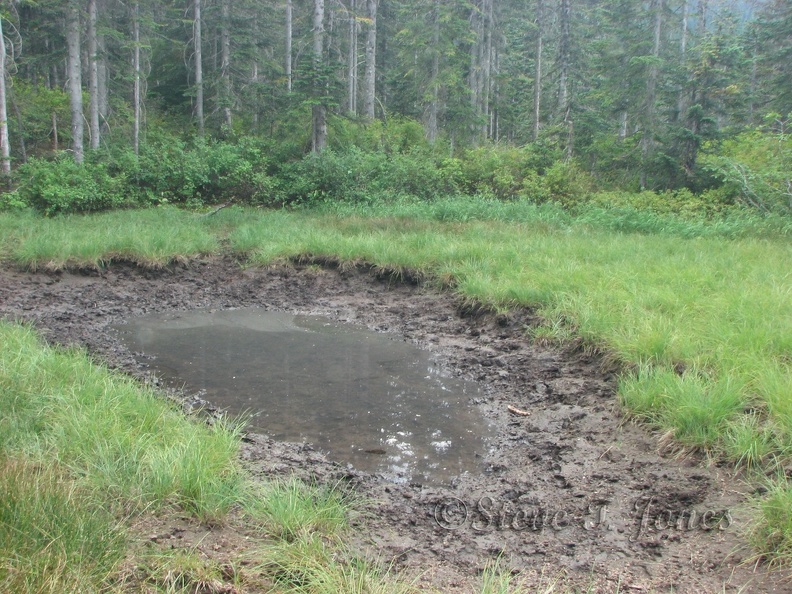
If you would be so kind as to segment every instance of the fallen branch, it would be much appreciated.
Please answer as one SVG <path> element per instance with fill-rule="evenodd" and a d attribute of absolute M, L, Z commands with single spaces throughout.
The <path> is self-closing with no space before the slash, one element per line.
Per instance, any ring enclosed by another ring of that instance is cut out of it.
<path fill-rule="evenodd" d="M 513 405 L 508 405 L 507 407 L 508 411 L 516 415 L 521 416 L 530 416 L 531 413 L 528 411 L 514 407 Z"/>
<path fill-rule="evenodd" d="M 209 217 L 214 215 L 221 210 L 229 206 L 234 203 L 235 199 L 236 198 L 233 198 L 228 201 L 217 208 L 213 211 L 209 213 L 208 212 L 205 216 Z"/>

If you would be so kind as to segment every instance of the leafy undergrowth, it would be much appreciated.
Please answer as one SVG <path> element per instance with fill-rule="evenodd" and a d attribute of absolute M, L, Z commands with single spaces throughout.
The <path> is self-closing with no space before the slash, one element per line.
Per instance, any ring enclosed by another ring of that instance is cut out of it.
<path fill-rule="evenodd" d="M 228 208 L 209 216 L 167 209 L 45 220 L 7 214 L 0 217 L 0 229 L 10 230 L 2 248 L 15 262 L 29 268 L 75 265 L 92 266 L 118 257 L 152 265 L 206 253 L 217 253 L 221 244 L 253 266 L 305 255 L 343 262 L 362 262 L 448 284 L 468 299 L 502 308 L 536 306 L 547 324 L 533 331 L 536 340 L 581 341 L 624 370 L 618 395 L 627 413 L 664 432 L 680 451 L 701 450 L 733 460 L 736 465 L 772 475 L 792 458 L 792 250 L 788 220 L 748 218 L 739 220 L 687 221 L 634 213 L 625 220 L 623 211 L 590 210 L 575 217 L 548 206 L 488 204 L 449 200 L 424 207 L 417 204 L 345 211 L 299 212 Z M 772 535 L 756 530 L 753 541 L 761 554 L 777 562 L 792 562 L 792 528 Z M 791 523 L 779 521 L 779 513 L 792 520 L 792 508 L 759 507 L 757 522 L 776 528 Z M 790 488 L 779 482 L 773 492 L 789 494 Z"/>

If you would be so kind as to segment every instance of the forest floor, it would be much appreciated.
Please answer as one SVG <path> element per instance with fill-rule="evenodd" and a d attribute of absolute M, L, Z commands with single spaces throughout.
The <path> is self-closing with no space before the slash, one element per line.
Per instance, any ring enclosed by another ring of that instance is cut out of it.
<path fill-rule="evenodd" d="M 449 373 L 478 383 L 483 394 L 473 402 L 497 429 L 481 474 L 462 475 L 448 487 L 392 483 L 328 459 L 309 445 L 277 442 L 262 435 L 246 434 L 241 453 L 244 465 L 258 478 L 289 476 L 348 484 L 363 499 L 351 538 L 353 546 L 411 575 L 422 585 L 445 592 L 474 592 L 484 566 L 497 558 L 521 578 L 526 589 L 620 592 L 790 592 L 792 585 L 782 574 L 755 567 L 740 535 L 751 515 L 746 505 L 753 487 L 734 475 L 733 467 L 691 456 L 681 459 L 662 449 L 663 438 L 623 419 L 616 400 L 616 370 L 607 368 L 602 357 L 574 345 L 547 345 L 530 340 L 525 329 L 538 322 L 529 309 L 497 314 L 474 306 L 450 292 L 442 292 L 363 266 L 345 268 L 314 263 L 244 269 L 232 258 L 211 258 L 155 270 L 120 263 L 99 271 L 27 273 L 5 265 L 0 269 L 0 317 L 30 322 L 51 343 L 83 346 L 98 360 L 151 384 L 159 381 L 124 346 L 110 327 L 145 313 L 204 308 L 258 307 L 304 314 L 319 314 L 395 335 L 435 354 Z M 251 545 L 244 528 L 231 521 L 221 526 L 202 526 L 175 513 L 143 518 L 134 529 L 147 546 L 190 549 L 222 563 L 240 558 Z M 198 394 L 181 394 L 186 410 L 209 406 Z M 514 415 L 509 406 L 528 413 Z"/>

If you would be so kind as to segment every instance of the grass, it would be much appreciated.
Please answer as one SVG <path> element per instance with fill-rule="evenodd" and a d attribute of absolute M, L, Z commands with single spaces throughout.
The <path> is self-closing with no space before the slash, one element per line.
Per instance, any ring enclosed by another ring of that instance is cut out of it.
<path fill-rule="evenodd" d="M 53 219 L 33 219 L 27 214 L 0 214 L 0 235 L 5 256 L 28 269 L 99 265 L 120 258 L 154 266 L 202 254 L 230 251 L 254 266 L 306 255 L 350 262 L 365 261 L 386 270 L 411 272 L 452 285 L 463 297 L 504 309 L 526 305 L 537 308 L 547 325 L 532 331 L 536 339 L 547 340 L 577 338 L 623 369 L 618 396 L 626 412 L 671 437 L 680 449 L 702 449 L 747 467 L 767 470 L 792 458 L 792 267 L 792 223 L 784 219 L 743 216 L 720 220 L 688 220 L 626 210 L 581 209 L 575 217 L 553 206 L 451 199 L 429 203 L 407 202 L 374 206 L 326 205 L 323 209 L 298 212 L 227 208 L 210 217 L 168 208 Z M 791 562 L 790 547 L 768 538 L 763 550 Z M 73 468 L 84 455 L 64 455 L 62 464 Z M 109 440 L 103 446 L 127 451 L 130 446 Z M 48 440 L 27 443 L 29 448 L 50 446 Z M 783 540 L 792 544 L 792 522 Z M 792 520 L 792 505 L 785 512 Z"/>
<path fill-rule="evenodd" d="M 30 592 L 59 594 L 63 592 L 98 592 L 103 584 L 109 581 L 122 557 L 125 545 L 123 532 L 115 518 L 101 507 L 97 507 L 88 493 L 66 478 L 61 470 L 45 468 L 24 458 L 12 460 L 0 455 L 0 591 L 18 593 Z"/>
<path fill-rule="evenodd" d="M 221 423 L 211 427 L 187 420 L 176 407 L 131 380 L 93 363 L 84 352 L 53 348 L 43 344 L 29 327 L 0 323 L 0 458 L 0 592 L 105 592 L 125 551 L 123 518 L 159 507 L 175 505 L 204 521 L 219 520 L 240 496 L 244 483 L 237 467 L 238 431 Z"/>
<path fill-rule="evenodd" d="M 306 484 L 295 477 L 285 480 L 275 481 L 258 488 L 253 488 L 249 491 L 244 504 L 245 509 L 254 521 L 274 537 L 290 542 L 315 534 L 320 534 L 326 537 L 339 533 L 346 529 L 348 519 L 354 507 L 354 501 L 351 495 L 343 495 L 339 485 Z"/>
<path fill-rule="evenodd" d="M 17 245 L 14 258 L 18 264 L 32 270 L 56 270 L 74 266 L 99 268 L 113 261 L 129 261 L 151 267 L 160 267 L 174 261 L 182 261 L 198 256 L 217 252 L 219 248 L 217 240 L 209 231 L 196 224 L 194 218 L 173 209 L 138 210 L 133 217 L 122 211 L 104 213 L 90 219 L 79 217 L 38 218 L 22 214 L 23 225 L 16 216 L 0 213 L 0 228 L 9 235 L 4 242 Z"/>
<path fill-rule="evenodd" d="M 243 484 L 235 463 L 240 437 L 235 429 L 219 423 L 211 427 L 196 423 L 187 423 L 177 408 L 135 382 L 95 364 L 83 352 L 43 346 L 30 328 L 0 323 L 0 397 L 0 453 L 21 453 L 37 461 L 55 462 L 79 479 L 81 485 L 116 499 L 127 509 L 140 509 L 156 503 L 176 503 L 206 520 L 221 516 L 238 497 Z"/>
<path fill-rule="evenodd" d="M 336 594 L 340 592 L 347 594 L 416 594 L 421 591 L 411 580 L 406 580 L 382 564 L 356 557 L 336 544 L 316 535 L 311 535 L 291 541 L 280 541 L 262 550 L 260 570 L 271 578 L 277 588 L 277 592 L 300 594 Z"/>

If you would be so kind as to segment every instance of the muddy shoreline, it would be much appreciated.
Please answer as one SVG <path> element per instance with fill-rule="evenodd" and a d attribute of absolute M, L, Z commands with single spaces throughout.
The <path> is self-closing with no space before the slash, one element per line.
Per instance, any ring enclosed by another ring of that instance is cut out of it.
<path fill-rule="evenodd" d="M 52 343 L 81 346 L 109 365 L 155 385 L 159 380 L 121 344 L 109 327 L 140 314 L 165 311 L 255 306 L 298 314 L 319 314 L 391 334 L 436 354 L 449 373 L 479 383 L 482 395 L 474 403 L 498 428 L 482 474 L 460 476 L 449 486 L 397 485 L 330 460 L 308 444 L 281 443 L 253 433 L 244 438 L 242 459 L 256 476 L 297 475 L 328 481 L 346 481 L 368 502 L 355 543 L 401 568 L 420 573 L 420 579 L 444 591 L 471 591 L 486 562 L 497 557 L 534 584 L 566 583 L 598 591 L 716 592 L 746 591 L 792 592 L 792 584 L 781 574 L 754 570 L 739 533 L 749 522 L 745 504 L 751 488 L 732 475 L 731 469 L 694 458 L 679 460 L 658 453 L 658 437 L 621 417 L 615 395 L 616 378 L 597 357 L 578 351 L 531 343 L 524 330 L 537 321 L 528 310 L 499 315 L 472 307 L 450 292 L 438 292 L 409 277 L 399 278 L 364 266 L 346 269 L 313 263 L 245 269 L 232 259 L 220 257 L 152 271 L 121 263 L 100 271 L 30 273 L 0 266 L 0 318 L 30 322 Z M 187 410 L 207 405 L 199 394 L 186 394 L 184 403 Z M 509 406 L 529 414 L 515 414 Z"/>

